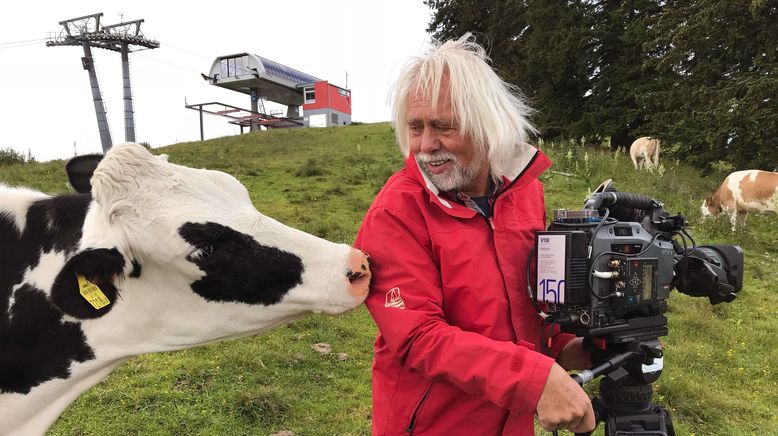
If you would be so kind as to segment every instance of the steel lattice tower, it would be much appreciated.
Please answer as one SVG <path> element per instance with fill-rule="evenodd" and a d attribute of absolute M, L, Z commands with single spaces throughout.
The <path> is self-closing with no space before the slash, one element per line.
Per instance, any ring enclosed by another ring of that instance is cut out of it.
<path fill-rule="evenodd" d="M 139 28 L 144 19 L 129 21 L 111 25 L 101 25 L 100 20 L 102 13 L 98 13 L 58 22 L 64 27 L 57 36 L 46 42 L 46 46 L 82 46 L 84 53 L 82 60 L 83 68 L 88 72 L 102 146 L 104 154 L 112 146 L 112 142 L 106 114 L 95 70 L 91 47 L 120 52 L 122 61 L 124 110 L 125 116 L 125 141 L 135 142 L 134 118 L 129 67 L 129 52 L 144 49 L 151 49 L 160 47 L 159 41 L 147 39 L 141 32 Z M 139 46 L 137 50 L 131 50 L 131 46 Z"/>

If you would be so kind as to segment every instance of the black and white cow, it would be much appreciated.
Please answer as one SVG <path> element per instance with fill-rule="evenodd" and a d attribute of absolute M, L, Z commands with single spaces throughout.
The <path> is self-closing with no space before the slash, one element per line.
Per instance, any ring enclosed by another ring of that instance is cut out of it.
<path fill-rule="evenodd" d="M 91 179 L 91 194 L 53 196 L 0 184 L 0 435 L 42 435 L 72 401 L 133 355 L 179 349 L 254 334 L 313 312 L 340 313 L 358 306 L 367 295 L 370 273 L 366 255 L 344 244 L 332 243 L 286 226 L 259 213 L 251 203 L 247 190 L 235 178 L 224 173 L 175 165 L 135 144 L 122 144 L 111 149 L 97 167 Z M 81 294 L 82 290 L 96 303 L 93 307 Z"/>

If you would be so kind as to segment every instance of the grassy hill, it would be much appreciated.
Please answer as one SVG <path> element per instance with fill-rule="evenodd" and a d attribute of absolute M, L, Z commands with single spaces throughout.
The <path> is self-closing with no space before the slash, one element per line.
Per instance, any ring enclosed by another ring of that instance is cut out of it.
<path fill-rule="evenodd" d="M 156 434 L 221 435 L 265 435 L 287 430 L 299 435 L 369 435 L 370 421 L 370 365 L 376 328 L 363 306 L 341 317 L 313 316 L 259 336 L 177 352 L 136 357 L 74 403 L 48 434 L 53 435 L 141 435 Z M 576 209 L 602 180 L 613 177 L 617 190 L 644 194 L 663 201 L 668 212 L 681 212 L 690 219 L 690 230 L 698 244 L 737 243 L 746 251 L 746 277 L 743 291 L 734 303 L 710 306 L 707 299 L 693 298 L 674 292 L 669 301 L 670 334 L 662 339 L 666 346 L 665 371 L 656 385 L 655 400 L 670 408 L 678 435 L 753 435 L 778 434 L 778 325 L 777 312 L 778 218 L 771 216 L 749 216 L 747 226 L 731 234 L 727 218 L 700 221 L 699 208 L 703 198 L 719 184 L 724 174 L 700 175 L 697 170 L 666 159 L 657 171 L 637 173 L 625 153 L 580 147 L 573 144 L 548 143 L 541 145 L 556 163 L 544 176 L 549 217 L 556 208 Z M 169 154 L 171 163 L 221 170 L 233 174 L 246 185 L 258 210 L 287 224 L 334 241 L 351 242 L 370 203 L 386 179 L 403 164 L 388 123 L 329 129 L 309 129 L 263 132 L 169 146 L 153 151 Z M 50 192 L 68 192 L 63 161 L 0 168 L 0 182 L 24 185 Z M 332 353 L 322 356 L 310 346 L 321 341 L 332 345 Z"/>

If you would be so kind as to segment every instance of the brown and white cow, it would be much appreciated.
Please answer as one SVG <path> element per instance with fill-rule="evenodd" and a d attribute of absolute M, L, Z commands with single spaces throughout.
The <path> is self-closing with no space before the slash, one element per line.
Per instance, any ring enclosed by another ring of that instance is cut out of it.
<path fill-rule="evenodd" d="M 655 138 L 647 137 L 640 137 L 633 142 L 630 147 L 630 156 L 635 169 L 642 169 L 648 167 L 655 167 L 659 165 L 660 140 Z"/>
<path fill-rule="evenodd" d="M 769 212 L 778 213 L 778 173 L 758 170 L 744 170 L 735 172 L 727 176 L 723 182 L 715 192 L 707 197 L 702 204 L 701 211 L 703 217 L 725 213 L 729 215 L 734 229 L 738 221 L 744 222 L 748 213 L 762 213 Z"/>
<path fill-rule="evenodd" d="M 286 226 L 256 211 L 245 188 L 233 177 L 224 173 L 175 165 L 136 144 L 122 144 L 111 149 L 97 166 L 91 179 L 91 194 L 52 196 L 26 189 L 13 188 L 0 184 L 0 436 L 42 435 L 71 402 L 133 355 L 186 348 L 249 335 L 292 321 L 310 312 L 340 313 L 360 305 L 367 294 L 370 274 L 365 254 L 346 245 L 332 243 Z"/>

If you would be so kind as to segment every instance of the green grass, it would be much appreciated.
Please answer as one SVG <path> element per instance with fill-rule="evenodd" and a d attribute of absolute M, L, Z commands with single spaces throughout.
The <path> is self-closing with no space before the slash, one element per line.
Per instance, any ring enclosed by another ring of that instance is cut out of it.
<path fill-rule="evenodd" d="M 586 149 L 569 144 L 546 143 L 544 149 L 556 163 L 542 178 L 546 188 L 548 214 L 559 208 L 573 209 L 581 206 L 588 193 L 604 179 L 612 178 L 618 191 L 640 193 L 662 201 L 670 213 L 683 213 L 689 220 L 689 229 L 698 244 L 738 244 L 744 248 L 746 272 L 743 289 L 734 303 L 711 306 L 706 298 L 693 298 L 674 291 L 670 296 L 668 314 L 670 334 L 662 339 L 665 346 L 665 369 L 655 386 L 655 401 L 665 405 L 671 412 L 676 431 L 680 435 L 755 435 L 778 434 L 778 321 L 775 316 L 778 311 L 778 261 L 778 219 L 774 215 L 750 216 L 746 227 L 740 227 L 732 234 L 728 218 L 718 217 L 703 221 L 700 214 L 701 200 L 723 180 L 723 174 L 702 175 L 695 169 L 666 158 L 662 162 L 662 168 L 649 173 L 635 171 L 627 154 L 603 149 Z M 559 172 L 577 175 L 573 177 L 562 176 Z"/>
<path fill-rule="evenodd" d="M 77 400 L 60 418 L 48 435 L 218 435 L 262 435 L 288 430 L 298 435 L 366 435 L 370 428 L 370 365 L 376 328 L 363 306 L 341 317 L 313 316 L 261 335 L 189 350 L 135 357 Z M 703 197 L 721 181 L 722 174 L 704 175 L 665 156 L 662 169 L 650 173 L 634 171 L 627 155 L 603 149 L 586 149 L 567 143 L 542 144 L 556 165 L 543 174 L 549 217 L 556 208 L 579 209 L 588 193 L 606 178 L 613 178 L 617 190 L 644 194 L 664 201 L 667 211 L 686 215 L 697 244 L 737 243 L 746 250 L 746 275 L 744 289 L 734 303 L 710 306 L 707 299 L 691 298 L 674 291 L 669 301 L 670 334 L 665 337 L 665 371 L 655 386 L 655 400 L 671 410 L 678 435 L 755 435 L 778 434 L 778 319 L 777 267 L 778 249 L 778 219 L 774 216 L 749 216 L 748 225 L 732 234 L 726 217 L 701 222 L 699 208 Z M 307 129 L 263 132 L 169 146 L 154 152 L 170 154 L 170 162 L 225 171 L 236 176 L 246 185 L 258 210 L 289 225 L 338 242 L 352 242 L 364 214 L 385 180 L 403 164 L 388 123 L 329 129 Z M 0 181 L 29 186 L 49 192 L 67 192 L 63 161 L 0 168 Z M 310 347 L 321 341 L 333 345 L 332 354 L 321 355 Z"/>

